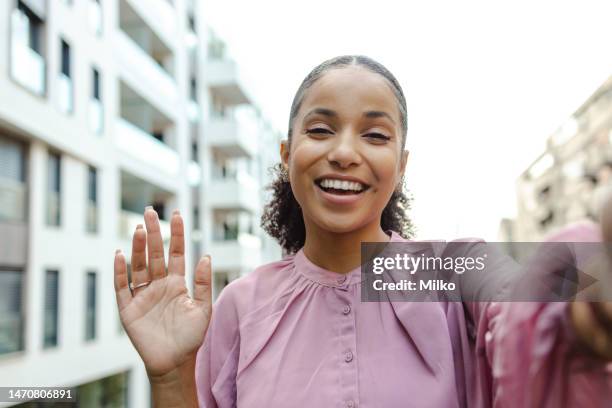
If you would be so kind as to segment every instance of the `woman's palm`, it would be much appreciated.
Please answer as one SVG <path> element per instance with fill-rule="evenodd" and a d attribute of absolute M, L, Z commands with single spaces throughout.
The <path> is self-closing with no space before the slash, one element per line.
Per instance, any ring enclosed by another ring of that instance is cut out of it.
<path fill-rule="evenodd" d="M 173 214 L 171 222 L 171 238 L 167 275 L 164 254 L 163 244 L 156 212 L 148 208 L 145 212 L 146 231 L 140 226 L 135 230 L 132 247 L 132 284 L 136 286 L 151 281 L 148 285 L 136 288 L 132 293 L 128 285 L 127 268 L 124 256 L 119 251 L 115 257 L 115 286 L 121 321 L 134 346 L 143 360 L 149 376 L 161 376 L 179 367 L 194 355 L 203 340 L 211 315 L 211 303 L 210 282 L 211 270 L 209 257 L 203 257 L 196 267 L 194 297 L 189 296 L 185 283 L 184 240 L 182 219 L 178 213 Z"/>

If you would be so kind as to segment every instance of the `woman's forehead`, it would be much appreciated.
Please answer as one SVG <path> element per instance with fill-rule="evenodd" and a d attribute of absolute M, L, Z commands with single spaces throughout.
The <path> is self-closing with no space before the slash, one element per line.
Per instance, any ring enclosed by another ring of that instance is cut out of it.
<path fill-rule="evenodd" d="M 399 114 L 396 97 L 388 81 L 381 75 L 360 67 L 345 67 L 330 70 L 324 74 L 307 90 L 301 108 L 302 116 L 314 106 L 323 107 L 336 110 L 343 110 L 353 112 L 358 112 L 370 110 L 386 111 L 399 122 Z"/>

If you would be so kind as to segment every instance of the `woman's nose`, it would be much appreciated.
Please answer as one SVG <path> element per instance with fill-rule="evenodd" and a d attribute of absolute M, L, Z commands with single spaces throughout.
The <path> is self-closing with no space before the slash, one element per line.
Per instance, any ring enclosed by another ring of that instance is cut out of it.
<path fill-rule="evenodd" d="M 334 142 L 331 146 L 328 156 L 328 160 L 332 163 L 342 168 L 347 168 L 353 165 L 357 165 L 361 163 L 361 157 L 357 143 L 357 137 L 351 132 L 344 132 L 337 135 Z"/>

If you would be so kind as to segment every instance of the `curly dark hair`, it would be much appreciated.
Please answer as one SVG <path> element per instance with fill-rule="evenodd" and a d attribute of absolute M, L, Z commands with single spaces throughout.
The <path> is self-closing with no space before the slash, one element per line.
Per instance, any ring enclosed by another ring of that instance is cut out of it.
<path fill-rule="evenodd" d="M 270 169 L 274 181 L 266 188 L 272 192 L 271 199 L 264 209 L 261 219 L 261 227 L 280 244 L 283 249 L 289 254 L 297 252 L 305 244 L 306 232 L 301 207 L 295 198 L 286 172 L 280 162 Z M 384 77 L 391 85 L 397 100 L 401 119 L 402 141 L 402 150 L 405 146 L 407 131 L 407 112 L 406 101 L 401 86 L 394 76 L 381 64 L 368 57 L 360 55 L 344 55 L 327 60 L 317 66 L 306 76 L 295 95 L 290 112 L 288 136 L 288 143 L 290 147 L 294 121 L 300 108 L 306 92 L 323 74 L 332 69 L 344 68 L 351 65 L 363 67 Z M 384 231 L 393 230 L 405 238 L 413 237 L 414 231 L 413 224 L 407 215 L 412 199 L 404 191 L 403 178 L 398 187 L 393 193 L 381 215 L 381 227 Z"/>

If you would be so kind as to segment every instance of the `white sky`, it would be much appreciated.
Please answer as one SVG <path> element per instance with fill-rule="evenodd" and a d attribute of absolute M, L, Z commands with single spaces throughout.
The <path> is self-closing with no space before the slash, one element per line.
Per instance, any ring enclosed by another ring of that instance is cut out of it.
<path fill-rule="evenodd" d="M 612 72 L 612 2 L 583 0 L 573 1 L 476 1 L 472 0 L 450 1 L 342 1 L 202 0 L 208 12 L 206 22 L 227 42 L 230 54 L 240 65 L 241 72 L 263 112 L 277 128 L 286 134 L 289 109 L 294 94 L 305 75 L 323 60 L 342 54 L 365 54 L 381 62 L 399 79 L 408 100 L 409 124 L 407 146 L 411 153 L 406 174 L 408 188 L 415 194 L 412 217 L 418 229 L 418 239 L 475 236 L 496 240 L 500 217 L 515 215 L 515 179 L 543 151 L 545 141 Z"/>

